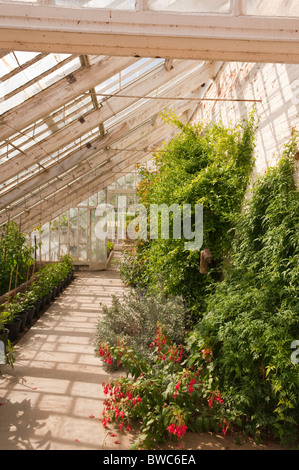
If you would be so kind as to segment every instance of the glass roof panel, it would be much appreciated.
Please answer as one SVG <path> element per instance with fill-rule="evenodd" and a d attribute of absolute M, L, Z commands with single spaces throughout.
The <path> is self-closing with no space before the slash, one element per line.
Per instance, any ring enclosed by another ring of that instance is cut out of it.
<path fill-rule="evenodd" d="M 50 0 L 49 3 L 51 5 L 64 6 L 76 8 L 80 7 L 87 8 L 103 8 L 110 9 L 131 10 L 135 10 L 135 0 Z"/>
<path fill-rule="evenodd" d="M 79 58 L 77 57 L 72 58 L 70 54 L 48 54 L 27 68 L 22 69 L 22 65 L 26 64 L 26 62 L 35 57 L 25 52 L 13 52 L 0 59 L 0 71 L 2 78 L 14 70 L 16 72 L 13 76 L 6 80 L 0 80 L 0 114 L 1 114 L 16 106 L 66 76 L 78 69 L 81 65 Z"/>
<path fill-rule="evenodd" d="M 162 11 L 172 11 L 186 13 L 229 13 L 230 11 L 230 0 L 208 0 L 210 1 L 202 0 L 148 0 L 148 6 L 149 10 Z"/>
<path fill-rule="evenodd" d="M 272 0 L 270 3 L 269 0 L 243 0 L 243 12 L 248 15 L 263 16 L 270 16 L 293 17 L 299 17 L 299 4 L 298 0 Z"/>

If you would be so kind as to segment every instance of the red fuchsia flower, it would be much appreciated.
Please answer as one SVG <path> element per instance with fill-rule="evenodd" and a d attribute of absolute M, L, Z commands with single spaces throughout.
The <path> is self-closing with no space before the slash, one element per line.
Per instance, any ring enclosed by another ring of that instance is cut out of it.
<path fill-rule="evenodd" d="M 142 400 L 141 399 L 140 395 L 138 395 L 137 400 L 138 403 L 140 404 Z"/>
<path fill-rule="evenodd" d="M 218 396 L 214 395 L 210 398 L 208 404 L 210 408 L 213 406 L 213 402 L 215 401 L 221 404 L 223 404 L 223 400 L 220 395 L 220 392 Z"/>
<path fill-rule="evenodd" d="M 174 424 L 170 424 L 167 428 L 167 431 L 168 429 L 169 433 L 173 433 L 175 429 L 176 428 L 172 425 Z"/>
<path fill-rule="evenodd" d="M 173 434 L 180 438 L 186 433 L 188 428 L 187 427 L 186 425 L 178 426 L 175 427 L 172 423 L 171 425 L 169 425 L 167 429 L 170 434 Z"/>
<path fill-rule="evenodd" d="M 120 427 L 121 432 L 124 427 L 123 423 L 122 424 L 121 422 Z"/>
<path fill-rule="evenodd" d="M 176 390 L 179 390 L 180 386 L 180 383 L 177 383 L 175 387 Z"/>
<path fill-rule="evenodd" d="M 127 432 L 131 431 L 131 429 L 129 425 L 128 425 L 126 429 L 126 431 L 129 431 Z"/>
<path fill-rule="evenodd" d="M 174 398 L 175 400 L 177 396 L 177 392 L 174 392 L 173 396 Z"/>
<path fill-rule="evenodd" d="M 105 419 L 103 419 L 102 422 L 103 427 L 106 427 L 107 425 L 107 420 Z"/>

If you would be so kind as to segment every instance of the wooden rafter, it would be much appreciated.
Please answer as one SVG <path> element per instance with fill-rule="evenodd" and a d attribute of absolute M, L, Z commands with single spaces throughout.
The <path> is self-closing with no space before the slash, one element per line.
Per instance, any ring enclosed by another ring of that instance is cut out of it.
<path fill-rule="evenodd" d="M 0 118 L 0 140 L 6 139 L 54 111 L 60 107 L 68 103 L 97 84 L 110 78 L 124 68 L 134 63 L 138 59 L 130 58 L 107 57 L 94 62 L 88 69 L 79 69 L 73 73 L 74 80 L 71 84 L 65 77 L 44 90 L 25 101 L 25 102 L 6 112 Z"/>
<path fill-rule="evenodd" d="M 84 116 L 84 122 L 77 121 L 53 134 L 40 143 L 35 146 L 30 148 L 30 152 L 27 156 L 21 155 L 14 159 L 16 165 L 12 165 L 12 161 L 5 162 L 1 166 L 0 182 L 3 182 L 39 161 L 47 155 L 49 155 L 82 135 L 95 128 L 98 124 L 110 118 L 127 107 L 131 100 L 125 98 L 121 99 L 115 98 L 115 103 L 111 100 L 103 107 Z M 195 65 L 189 69 L 190 73 L 187 81 L 182 80 L 169 88 L 173 95 L 178 97 L 192 93 L 193 90 L 212 76 L 214 72 L 214 68 L 213 64 L 206 64 L 201 67 Z M 132 117 L 127 119 L 132 128 L 142 122 L 150 116 L 161 111 L 171 104 L 172 99 L 170 102 L 165 101 L 145 104 L 140 109 L 136 118 Z M 175 77 L 175 71 L 167 72 L 164 70 L 157 72 L 149 81 L 146 77 L 138 82 L 131 86 L 138 93 L 140 89 L 147 91 L 151 90 L 159 84 L 165 83 L 166 79 L 165 75 L 169 78 L 169 74 L 173 73 Z M 179 62 L 176 71 L 186 72 L 190 66 Z M 136 100 L 132 98 L 131 105 Z"/>

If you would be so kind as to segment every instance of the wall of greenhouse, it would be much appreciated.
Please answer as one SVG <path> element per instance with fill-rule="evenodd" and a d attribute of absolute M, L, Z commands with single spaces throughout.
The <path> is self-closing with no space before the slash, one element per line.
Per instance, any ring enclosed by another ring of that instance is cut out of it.
<path fill-rule="evenodd" d="M 256 115 L 259 120 L 256 135 L 256 162 L 253 176 L 264 173 L 270 167 L 276 164 L 284 145 L 290 140 L 293 130 L 299 130 L 299 65 L 289 64 L 272 64 L 231 62 L 223 64 L 206 94 L 206 98 L 227 98 L 238 99 L 239 101 L 208 101 L 199 106 L 194 121 L 211 119 L 215 121 L 221 119 L 223 123 L 227 124 L 240 122 L 242 118 L 250 113 L 255 105 Z M 258 100 L 254 103 L 249 101 L 241 101 L 244 97 L 248 100 Z M 299 170 L 296 176 L 299 182 Z"/>
<path fill-rule="evenodd" d="M 119 237 L 117 228 L 118 222 L 117 212 L 120 206 L 120 199 L 126 201 L 126 211 L 129 211 L 129 207 L 137 203 L 136 189 L 141 178 L 138 169 L 128 174 L 123 175 L 116 181 L 103 190 L 100 191 L 82 202 L 76 207 L 70 209 L 49 222 L 35 229 L 30 235 L 30 242 L 40 244 L 35 254 L 35 258 L 38 263 L 51 262 L 59 261 L 65 254 L 70 254 L 73 259 L 75 265 L 92 269 L 105 269 L 107 266 L 107 241 L 113 242 L 115 249 L 123 244 L 127 241 Z M 115 227 L 109 227 L 108 235 L 115 234 L 115 237 L 110 237 L 105 240 L 99 239 L 96 234 L 96 224 L 102 218 L 98 214 L 97 209 L 102 204 L 107 204 L 115 209 Z M 155 165 L 150 161 L 145 164 L 148 169 L 152 169 Z"/>

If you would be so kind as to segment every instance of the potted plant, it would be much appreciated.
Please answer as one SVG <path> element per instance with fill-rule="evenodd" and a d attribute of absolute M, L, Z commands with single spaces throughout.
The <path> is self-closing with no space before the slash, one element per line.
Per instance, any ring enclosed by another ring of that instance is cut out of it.
<path fill-rule="evenodd" d="M 4 309 L 1 313 L 1 320 L 4 325 L 4 327 L 8 329 L 9 330 L 8 335 L 8 339 L 11 341 L 15 341 L 18 337 L 20 331 L 22 320 L 19 316 L 17 316 L 13 309 L 14 308 L 10 309 L 9 304 L 7 304 Z"/>

